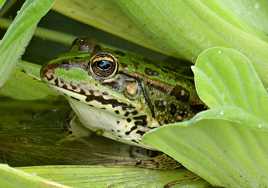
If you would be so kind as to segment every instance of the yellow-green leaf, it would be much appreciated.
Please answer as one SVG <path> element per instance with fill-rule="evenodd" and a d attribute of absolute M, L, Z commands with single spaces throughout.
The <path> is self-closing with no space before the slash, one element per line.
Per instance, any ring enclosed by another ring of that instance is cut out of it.
<path fill-rule="evenodd" d="M 0 87 L 2 87 L 5 82 L 8 78 L 12 72 L 17 62 L 23 53 L 25 49 L 33 34 L 37 24 L 41 18 L 45 15 L 52 5 L 55 0 L 27 0 L 19 12 L 12 24 L 11 24 L 3 38 L 0 42 Z"/>

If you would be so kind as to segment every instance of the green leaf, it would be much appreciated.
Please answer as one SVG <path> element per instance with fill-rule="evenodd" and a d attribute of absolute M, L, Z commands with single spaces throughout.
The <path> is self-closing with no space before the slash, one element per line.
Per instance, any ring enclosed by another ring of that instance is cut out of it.
<path fill-rule="evenodd" d="M 17 62 L 23 53 L 25 49 L 33 34 L 37 24 L 41 18 L 45 15 L 52 5 L 54 1 L 52 0 L 27 0 L 21 9 L 13 22 L 10 26 L 2 40 L 0 42 L 0 73 L 1 77 L 0 78 L 0 87 L 3 85 L 10 75 Z"/>
<path fill-rule="evenodd" d="M 0 0 L 0 11 L 4 5 L 6 1 L 7 0 Z"/>
<path fill-rule="evenodd" d="M 210 47 L 217 46 L 231 47 L 237 49 L 242 52 L 250 58 L 254 64 L 254 66 L 260 75 L 263 81 L 268 85 L 268 46 L 266 33 L 257 28 L 247 24 L 250 21 L 239 18 L 228 6 L 223 6 L 227 3 L 219 0 L 214 0 L 204 1 L 200 0 L 192 1 L 170 1 L 158 0 L 136 1 L 130 1 L 119 0 L 115 1 L 119 5 L 126 15 L 134 21 L 136 27 L 143 30 L 147 37 L 150 37 L 154 44 L 164 52 L 169 52 L 168 54 L 173 56 L 185 58 L 189 60 L 195 59 L 200 52 Z M 262 12 L 266 12 L 265 17 L 258 18 L 258 14 L 254 15 L 256 19 L 265 22 L 268 18 L 267 12 L 268 6 L 263 6 L 268 3 L 259 3 L 259 0 L 252 0 L 260 6 L 263 5 Z M 240 7 L 239 11 L 246 5 L 241 1 L 234 1 L 232 6 Z M 256 12 L 254 5 L 250 8 L 246 9 L 243 13 L 251 13 Z"/>
<path fill-rule="evenodd" d="M 256 0 L 252 1 L 246 0 L 235 0 L 237 1 L 228 0 L 222 1 L 218 0 L 217 2 L 222 9 L 226 12 L 230 14 L 241 22 L 243 22 L 249 26 L 257 32 L 258 32 L 263 35 L 268 33 L 268 25 L 267 21 L 268 15 L 267 9 L 268 5 L 268 1 L 264 0 Z M 229 16 L 226 19 L 228 22 L 229 18 L 228 20 Z M 222 13 L 224 11 L 222 11 L 218 13 Z M 263 37 L 266 38 L 267 41 L 267 37 Z"/>
<path fill-rule="evenodd" d="M 264 120 L 268 121 L 268 95 L 254 68 L 247 57 L 233 49 L 216 47 L 207 50 L 200 54 L 193 69 L 195 76 L 195 84 L 199 97 L 211 108 L 220 107 L 224 105 L 229 105 L 241 108 L 249 113 L 253 114 Z"/>
<path fill-rule="evenodd" d="M 44 40 L 51 40 L 51 41 L 60 43 L 67 46 L 70 46 L 76 37 L 70 34 L 57 31 L 40 27 L 37 27 L 34 34 L 37 37 L 39 37 L 43 39 Z M 0 28 L 7 29 L 10 25 L 12 22 L 12 20 L 0 17 Z"/>
<path fill-rule="evenodd" d="M 44 99 L 49 97 L 53 97 L 57 96 L 57 93 L 49 88 L 47 84 L 41 82 L 39 75 L 40 75 L 40 70 L 41 66 L 36 64 L 29 63 L 24 61 L 21 61 L 17 66 L 15 70 L 2 88 L 0 88 L 0 95 L 9 97 L 14 99 L 23 100 L 31 100 Z"/>
<path fill-rule="evenodd" d="M 136 1 L 132 1 L 118 0 L 114 1 L 106 0 L 99 2 L 92 0 L 61 0 L 56 3 L 54 9 L 65 15 L 69 16 L 84 23 L 88 24 L 116 35 L 138 44 L 163 53 L 180 58 L 184 58 L 194 62 L 200 52 L 208 48 L 215 46 L 222 46 L 235 48 L 248 56 L 254 64 L 254 66 L 266 85 L 268 84 L 268 45 L 267 40 L 268 26 L 267 22 L 268 16 L 268 5 L 267 1 L 261 0 L 250 0 L 226 1 L 217 0 L 175 1 L 156 0 Z"/>
<path fill-rule="evenodd" d="M 59 184 L 58 183 L 46 180 L 35 175 L 26 173 L 20 170 L 15 169 L 10 167 L 6 165 L 1 164 L 0 167 L 0 187 L 11 188 L 19 188 L 17 187 L 24 188 L 68 188 L 70 187 Z"/>
<path fill-rule="evenodd" d="M 225 109 L 218 109 L 215 111 L 208 111 L 197 119 L 180 124 L 166 126 L 150 133 L 145 136 L 143 141 L 148 144 L 166 153 L 183 164 L 186 168 L 200 176 L 213 185 L 227 187 L 241 187 L 245 188 L 258 187 L 268 187 L 268 164 L 267 157 L 268 146 L 267 141 L 268 133 L 259 128 L 250 128 L 252 122 L 255 123 L 254 119 L 249 122 L 238 123 L 218 118 L 212 116 L 216 114 L 219 115 L 226 112 Z M 235 115 L 239 112 L 234 110 Z M 230 109 L 226 109 L 228 113 Z M 238 119 L 242 119 L 243 116 Z"/>
<path fill-rule="evenodd" d="M 268 187 L 268 139 L 268 127 L 267 108 L 267 94 L 251 63 L 249 61 L 247 57 L 235 50 L 231 49 L 217 47 L 209 49 L 204 52 L 198 57 L 196 65 L 193 69 L 195 76 L 195 81 L 198 93 L 203 101 L 207 103 L 212 109 L 199 113 L 192 119 L 188 121 L 171 125 L 165 126 L 149 133 L 144 136 L 143 142 L 166 153 L 180 162 L 187 168 L 206 180 L 213 185 L 228 187 Z"/>
<path fill-rule="evenodd" d="M 134 26 L 134 24 L 114 2 L 110 0 L 104 0 L 100 1 L 92 0 L 61 0 L 55 2 L 53 9 L 67 16 L 77 20 L 81 22 L 95 27 L 126 39 L 133 42 L 152 49 L 160 51 L 152 42 L 152 41 L 143 34 L 143 31 Z"/>
<path fill-rule="evenodd" d="M 190 188 L 201 188 L 210 187 L 209 184 L 190 172 L 184 169 L 172 170 L 153 170 L 140 168 L 117 166 L 104 166 L 106 167 L 100 166 L 42 166 L 40 167 L 25 167 L 20 169 L 29 173 L 34 173 L 38 175 L 70 186 L 82 188 L 93 187 L 103 188 L 110 187 L 135 187 L 162 188 L 164 185 L 176 183 L 176 187 L 183 188 L 185 187 Z"/>

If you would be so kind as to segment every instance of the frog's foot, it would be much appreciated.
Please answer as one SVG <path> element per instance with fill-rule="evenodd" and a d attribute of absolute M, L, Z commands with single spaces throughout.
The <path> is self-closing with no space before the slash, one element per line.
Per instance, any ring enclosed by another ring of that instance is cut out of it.
<path fill-rule="evenodd" d="M 88 129 L 82 125 L 82 124 L 79 120 L 77 116 L 73 113 L 71 113 L 70 116 L 65 124 L 64 129 L 67 135 L 67 136 L 59 141 L 59 143 L 65 142 L 66 141 L 70 141 L 77 140 L 84 137 L 88 137 L 90 136 L 92 132 Z"/>
<path fill-rule="evenodd" d="M 136 162 L 136 166 L 139 167 L 153 169 L 163 169 L 161 170 L 170 169 L 176 169 L 181 167 L 181 164 L 177 162 L 177 161 L 170 157 L 165 154 L 160 154 L 160 155 L 150 158 L 152 159 L 139 160 Z"/>
<path fill-rule="evenodd" d="M 130 156 L 131 158 L 135 158 L 137 162 L 136 162 L 135 166 L 144 168 L 157 169 L 175 169 L 181 167 L 180 163 L 179 163 L 167 155 L 162 153 L 162 152 L 150 150 L 134 146 L 132 146 L 130 152 Z"/>

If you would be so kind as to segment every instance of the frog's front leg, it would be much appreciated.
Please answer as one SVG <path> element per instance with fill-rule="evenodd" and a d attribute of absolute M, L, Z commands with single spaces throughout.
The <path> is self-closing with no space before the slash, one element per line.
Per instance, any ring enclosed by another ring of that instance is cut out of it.
<path fill-rule="evenodd" d="M 72 137 L 76 138 L 87 137 L 91 135 L 92 133 L 92 131 L 87 128 L 80 122 L 79 118 L 75 115 L 74 115 L 69 124 L 70 125 L 69 129 L 69 133 L 71 133 Z"/>
<path fill-rule="evenodd" d="M 133 158 L 137 161 L 136 162 L 135 166 L 143 168 L 154 169 L 162 169 L 160 170 L 169 169 L 176 169 L 182 166 L 181 165 L 181 164 L 177 162 L 177 161 L 165 154 L 164 154 L 161 152 L 153 150 L 149 150 L 147 149 L 134 146 L 133 145 L 130 149 L 129 153 L 131 158 Z"/>
<path fill-rule="evenodd" d="M 92 131 L 83 126 L 79 119 L 75 114 L 74 112 L 71 112 L 68 119 L 67 119 L 65 123 L 64 130 L 66 133 L 67 134 L 65 138 L 62 139 L 58 142 L 61 143 L 67 141 L 71 141 L 79 139 L 85 137 L 89 137 L 92 133 Z"/>
<path fill-rule="evenodd" d="M 136 166 L 139 167 L 143 168 L 156 169 L 164 170 L 167 169 L 176 169 L 181 167 L 181 164 L 177 162 L 177 161 L 165 154 L 160 154 L 160 155 L 153 157 L 152 157 L 149 159 L 145 159 L 139 160 L 136 162 Z"/>

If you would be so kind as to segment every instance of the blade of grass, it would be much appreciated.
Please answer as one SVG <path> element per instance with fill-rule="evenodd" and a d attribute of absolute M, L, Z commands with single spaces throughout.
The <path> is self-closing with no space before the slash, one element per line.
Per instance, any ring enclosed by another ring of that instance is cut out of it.
<path fill-rule="evenodd" d="M 10 75 L 16 64 L 19 59 L 23 53 L 25 49 L 33 34 L 38 22 L 47 12 L 51 7 L 54 1 L 52 0 L 40 0 L 36 1 L 32 0 L 27 0 L 22 7 L 15 19 L 10 26 L 3 38 L 0 42 L 0 76 L 0 86 L 1 88 Z"/>
<path fill-rule="evenodd" d="M 24 188 L 69 188 L 71 187 L 65 186 L 55 182 L 49 181 L 45 179 L 32 174 L 26 173 L 21 170 L 15 169 L 10 167 L 6 165 L 1 164 L 0 167 L 0 187 L 13 188 L 19 188 L 17 187 Z"/>
<path fill-rule="evenodd" d="M 2 88 L 0 88 L 0 95 L 9 97 L 14 99 L 23 100 L 33 100 L 49 98 L 50 97 L 55 98 L 58 94 L 52 90 L 45 83 L 41 82 L 39 75 L 40 75 L 40 70 L 41 66 L 36 64 L 30 63 L 25 61 L 21 61 L 23 62 L 18 63 L 14 71 L 10 77 Z"/>
<path fill-rule="evenodd" d="M 27 167 L 21 168 L 24 172 L 35 173 L 42 177 L 50 179 L 70 186 L 82 188 L 93 187 L 103 188 L 110 187 L 122 187 L 120 188 L 129 187 L 140 187 L 157 188 L 168 187 L 174 184 L 174 186 L 182 188 L 184 187 L 193 188 L 207 188 L 211 186 L 208 183 L 200 178 L 194 174 L 184 169 L 170 170 L 155 170 L 131 167 L 107 165 L 108 166 L 94 165 L 91 166 L 87 165 L 82 166 L 74 165 L 70 166 L 66 165 L 67 166 L 45 166 Z"/>
<path fill-rule="evenodd" d="M 6 1 L 7 0 L 0 0 L 0 11 L 4 5 Z"/>
<path fill-rule="evenodd" d="M 65 33 L 53 30 L 40 27 L 37 27 L 34 33 L 34 35 L 43 39 L 52 41 L 60 43 L 67 46 L 71 46 L 70 45 L 76 37 L 70 34 Z M 7 29 L 10 25 L 12 22 L 13 21 L 5 18 L 0 18 L 0 28 Z"/>

